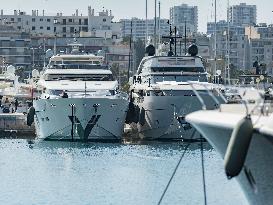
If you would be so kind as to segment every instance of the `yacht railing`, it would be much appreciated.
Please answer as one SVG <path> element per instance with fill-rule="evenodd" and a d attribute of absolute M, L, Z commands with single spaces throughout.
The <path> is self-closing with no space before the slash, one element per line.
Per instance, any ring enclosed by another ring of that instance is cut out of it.
<path fill-rule="evenodd" d="M 202 82 L 190 81 L 188 82 L 192 89 L 195 94 L 202 105 L 202 109 L 205 110 L 207 110 L 207 106 L 205 100 L 202 96 L 201 93 L 207 95 L 216 103 L 216 107 L 220 108 L 220 104 L 229 102 L 227 100 L 222 93 L 222 86 L 219 84 L 213 84 L 205 82 Z"/>
<path fill-rule="evenodd" d="M 245 108 L 246 114 L 262 114 L 267 115 L 273 112 L 273 94 L 272 90 L 267 93 L 263 90 L 259 90 L 252 87 L 251 88 L 247 87 L 243 87 L 227 86 L 215 84 L 196 82 L 189 82 L 192 88 L 198 99 L 202 105 L 202 110 L 207 110 L 206 101 L 202 94 L 204 94 L 203 90 L 206 90 L 205 95 L 210 96 L 214 103 L 220 106 L 217 107 L 220 112 L 224 110 L 230 109 L 228 105 L 224 104 L 238 104 L 241 110 L 243 105 Z M 223 100 L 223 103 L 219 103 L 219 99 Z"/>
<path fill-rule="evenodd" d="M 129 98 L 128 94 L 124 92 L 118 92 L 114 94 L 112 94 L 109 92 L 86 92 L 82 91 L 84 92 L 77 92 L 75 93 L 71 92 L 67 92 L 67 98 L 90 98 L 95 97 L 106 98 L 121 99 L 128 100 Z M 61 94 L 59 95 L 49 94 L 44 96 L 44 99 L 58 99 L 63 98 Z"/>

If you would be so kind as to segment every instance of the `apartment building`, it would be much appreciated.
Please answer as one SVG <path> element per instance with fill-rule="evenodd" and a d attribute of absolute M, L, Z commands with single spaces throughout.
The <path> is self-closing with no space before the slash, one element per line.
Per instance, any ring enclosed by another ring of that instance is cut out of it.
<path fill-rule="evenodd" d="M 9 23 L 13 23 L 19 31 L 25 32 L 29 32 L 33 36 L 54 36 L 56 35 L 60 37 L 73 37 L 75 33 L 79 36 L 90 36 L 94 37 L 115 38 L 121 38 L 120 23 L 113 22 L 114 17 L 111 10 L 103 10 L 96 15 L 94 10 L 89 5 L 88 10 L 88 15 L 80 14 L 77 9 L 74 14 L 70 15 L 63 15 L 63 13 L 58 13 L 52 16 L 46 15 L 44 9 L 41 13 L 37 10 L 32 10 L 31 16 L 23 11 L 18 10 L 14 10 L 13 14 L 4 14 L 4 10 L 1 10 L 1 20 Z"/>
<path fill-rule="evenodd" d="M 20 32 L 11 24 L 0 24 L 0 63 L 1 67 L 12 64 L 12 65 L 17 66 L 27 66 L 31 65 L 31 57 L 30 42 L 31 40 L 29 34 Z"/>
<path fill-rule="evenodd" d="M 263 64 L 266 65 L 267 72 L 271 74 L 273 74 L 273 27 L 272 25 L 268 25 L 264 23 L 262 23 L 255 26 L 246 27 L 246 35 L 248 36 L 249 40 L 249 57 L 250 67 L 252 67 L 253 62 L 257 61 L 259 64 Z"/>
<path fill-rule="evenodd" d="M 228 22 L 225 20 L 221 20 L 217 22 L 216 23 L 216 28 L 217 34 L 222 34 L 228 30 Z M 230 24 L 229 27 L 230 32 L 240 35 L 243 35 L 245 32 L 245 28 L 242 26 L 241 26 Z M 213 22 L 208 22 L 207 25 L 207 35 L 213 35 L 215 32 L 215 23 Z"/>
<path fill-rule="evenodd" d="M 186 29 L 187 33 L 192 35 L 197 33 L 198 29 L 198 7 L 196 6 L 190 6 L 186 4 L 181 4 L 183 5 L 175 6 L 170 8 L 170 21 L 172 25 L 177 26 L 178 32 L 184 34 L 185 28 L 186 26 Z"/>
<path fill-rule="evenodd" d="M 245 3 L 241 3 L 238 5 L 233 5 L 229 7 L 227 11 L 227 15 L 229 16 L 230 22 L 231 24 L 239 26 L 244 26 L 255 25 L 257 22 L 257 10 L 256 5 L 248 5 Z"/>
<path fill-rule="evenodd" d="M 121 26 L 121 32 L 123 37 L 130 36 L 131 34 L 131 24 L 132 26 L 132 36 L 134 40 L 139 39 L 143 40 L 145 39 L 146 31 L 146 21 L 145 19 L 133 18 L 131 19 L 122 19 L 120 20 Z M 168 19 L 157 19 L 157 35 L 169 35 L 169 28 Z M 148 36 L 154 36 L 155 20 L 153 19 L 148 19 L 147 22 L 147 32 Z"/>

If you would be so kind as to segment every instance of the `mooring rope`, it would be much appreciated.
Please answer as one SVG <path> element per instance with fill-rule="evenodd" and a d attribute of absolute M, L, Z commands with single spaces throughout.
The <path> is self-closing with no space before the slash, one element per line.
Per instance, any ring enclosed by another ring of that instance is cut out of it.
<path fill-rule="evenodd" d="M 203 191 L 204 197 L 204 205 L 207 205 L 207 195 L 206 188 L 205 173 L 204 161 L 204 157 L 203 142 L 204 138 L 200 135 L 200 146 L 201 158 L 202 174 Z"/>
<path fill-rule="evenodd" d="M 184 150 L 184 151 L 181 156 L 173 172 L 171 177 L 168 182 L 162 194 L 158 203 L 158 205 L 160 205 L 161 204 L 164 197 L 174 177 L 182 161 L 182 160 L 184 157 L 188 149 L 191 144 L 192 143 L 188 143 Z M 194 136 L 196 132 L 196 130 L 194 130 L 190 139 L 192 139 Z"/>

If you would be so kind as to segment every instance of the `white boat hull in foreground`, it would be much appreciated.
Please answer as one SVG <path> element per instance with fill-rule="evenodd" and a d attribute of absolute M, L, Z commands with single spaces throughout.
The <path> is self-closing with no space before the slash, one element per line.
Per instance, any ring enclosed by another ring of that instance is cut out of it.
<path fill-rule="evenodd" d="M 36 132 L 39 139 L 56 140 L 120 140 L 122 136 L 124 127 L 124 122 L 126 117 L 128 106 L 128 100 L 123 98 L 97 97 L 92 98 L 70 98 L 48 99 L 41 99 L 34 101 L 35 114 L 34 119 L 36 128 Z"/>
<path fill-rule="evenodd" d="M 267 123 L 269 117 L 259 116 L 252 116 L 252 121 L 256 130 L 251 141 L 244 167 L 237 179 L 243 190 L 250 204 L 257 205 L 268 205 L 272 204 L 273 198 L 273 174 L 272 170 L 273 166 L 272 164 L 273 160 L 273 137 L 272 132 L 263 132 L 263 123 Z M 224 158 L 226 151 L 233 129 L 240 120 L 245 116 L 244 114 L 228 113 L 224 113 L 217 111 L 198 111 L 187 116 L 186 120 L 192 124 L 210 143 L 220 154 Z M 260 124 L 254 124 L 258 122 Z"/>

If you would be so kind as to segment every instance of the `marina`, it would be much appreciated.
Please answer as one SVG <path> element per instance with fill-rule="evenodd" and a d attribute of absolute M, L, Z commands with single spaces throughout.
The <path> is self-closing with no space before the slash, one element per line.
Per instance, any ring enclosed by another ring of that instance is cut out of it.
<path fill-rule="evenodd" d="M 22 10 L 13 10 L 13 14 L 7 14 L 0 8 L 0 129 L 0 204 L 38 204 L 96 204 L 100 205 L 121 204 L 151 204 L 258 205 L 271 205 L 273 201 L 273 187 L 271 169 L 271 162 L 273 151 L 273 24 L 258 22 L 257 6 L 241 2 L 237 5 L 228 1 L 197 2 L 193 5 L 155 0 L 151 2 L 144 0 L 138 5 L 133 2 L 130 8 L 125 1 L 118 7 L 104 0 L 104 6 L 97 11 L 99 4 L 87 5 L 87 15 L 78 8 L 70 16 L 59 11 L 54 15 L 46 13 L 44 7 L 51 5 L 48 1 L 38 3 L 43 10 L 32 10 L 31 15 Z M 207 17 L 206 27 L 204 32 L 204 18 L 198 16 L 210 12 L 212 17 Z M 124 13 L 116 13 L 108 7 L 127 9 Z M 131 8 L 134 3 L 139 16 L 145 14 L 145 18 L 133 17 L 136 13 Z M 226 11 L 225 19 L 219 12 L 224 6 Z M 13 4 L 8 1 L 3 7 Z M 68 4 L 60 8 L 69 9 Z"/>

